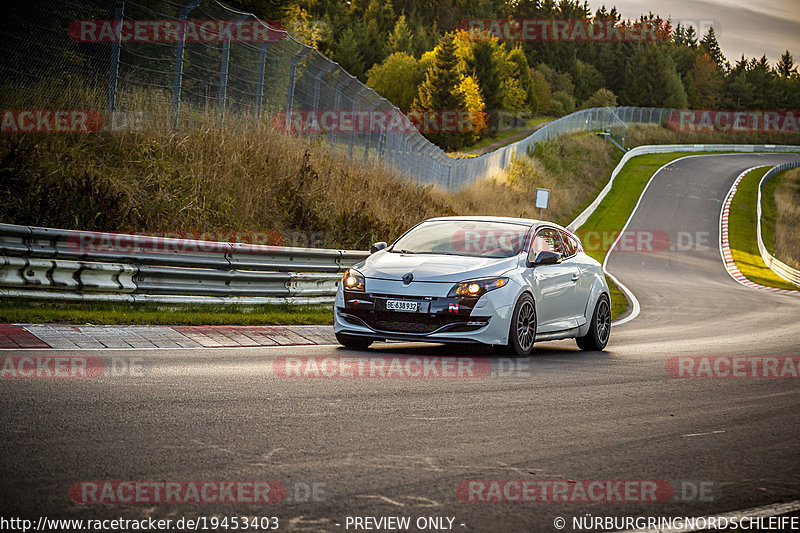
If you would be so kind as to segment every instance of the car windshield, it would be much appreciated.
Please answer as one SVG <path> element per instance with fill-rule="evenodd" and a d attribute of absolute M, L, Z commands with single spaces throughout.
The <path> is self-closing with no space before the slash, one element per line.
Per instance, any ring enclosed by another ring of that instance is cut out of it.
<path fill-rule="evenodd" d="M 397 253 L 432 254 L 442 254 L 497 258 L 511 257 L 520 253 L 524 248 L 526 236 L 530 228 L 526 225 L 513 223 L 484 221 L 452 220 L 440 220 L 421 223 L 395 242 L 390 251 Z"/>

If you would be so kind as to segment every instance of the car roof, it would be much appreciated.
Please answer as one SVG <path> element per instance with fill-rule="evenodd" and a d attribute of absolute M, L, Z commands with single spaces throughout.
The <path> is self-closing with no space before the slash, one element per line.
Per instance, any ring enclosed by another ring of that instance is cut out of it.
<path fill-rule="evenodd" d="M 520 224 L 528 226 L 545 225 L 549 225 L 557 228 L 566 229 L 561 226 L 552 222 L 548 221 L 534 219 L 494 216 L 476 216 L 459 216 L 437 217 L 425 220 L 429 221 L 456 220 L 469 221 L 478 221 L 499 222 Z"/>

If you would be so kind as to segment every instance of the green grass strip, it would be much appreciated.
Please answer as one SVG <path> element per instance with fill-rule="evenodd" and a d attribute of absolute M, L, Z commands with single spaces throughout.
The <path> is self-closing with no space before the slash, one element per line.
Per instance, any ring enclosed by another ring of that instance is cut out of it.
<path fill-rule="evenodd" d="M 729 241 L 734 261 L 740 272 L 752 282 L 767 286 L 783 289 L 798 290 L 796 286 L 787 282 L 781 278 L 764 263 L 760 255 L 757 244 L 757 206 L 758 184 L 770 167 L 763 167 L 747 173 L 740 182 L 731 204 L 728 222 Z M 765 243 L 774 241 L 774 222 L 775 218 L 774 195 L 774 185 L 771 192 L 765 187 L 766 194 L 762 200 L 762 209 L 772 207 L 767 215 L 773 221 L 769 235 L 763 235 Z M 778 181 L 774 176 L 767 184 Z"/>
<path fill-rule="evenodd" d="M 302 325 L 333 324 L 332 305 L 307 306 L 299 305 L 265 305 L 252 308 L 210 306 L 174 307 L 150 304 L 92 303 L 77 302 L 73 303 L 33 302 L 16 299 L 0 299 L 0 323 L 48 323 L 71 324 L 122 325 Z"/>

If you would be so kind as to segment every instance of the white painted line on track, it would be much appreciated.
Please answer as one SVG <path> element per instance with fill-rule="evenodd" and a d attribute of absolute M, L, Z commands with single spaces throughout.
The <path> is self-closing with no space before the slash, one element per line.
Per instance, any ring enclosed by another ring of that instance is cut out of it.
<path fill-rule="evenodd" d="M 693 437 L 710 435 L 727 433 L 726 432 L 725 430 L 716 430 L 714 431 L 697 433 L 685 434 L 681 436 L 683 437 Z"/>
<path fill-rule="evenodd" d="M 627 530 L 615 533 L 687 533 L 716 529 L 708 527 L 709 520 L 715 519 L 718 523 L 720 519 L 735 519 L 740 522 L 742 518 L 765 518 L 783 515 L 800 510 L 800 500 L 796 500 L 791 502 L 775 504 L 742 510 L 733 511 L 726 513 L 715 515 L 695 518 L 695 525 L 690 525 L 678 528 Z M 698 527 L 696 526 L 699 521 L 704 522 L 704 527 Z M 745 531 L 758 531 L 754 529 L 745 529 Z"/>

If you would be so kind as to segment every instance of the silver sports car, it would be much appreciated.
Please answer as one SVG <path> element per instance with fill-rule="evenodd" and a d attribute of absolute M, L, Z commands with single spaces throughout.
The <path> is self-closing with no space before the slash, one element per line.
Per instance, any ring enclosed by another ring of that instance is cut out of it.
<path fill-rule="evenodd" d="M 376 340 L 394 340 L 439 342 L 472 342 L 495 346 L 508 353 L 524 356 L 531 354 L 535 341 L 576 338 L 579 348 L 586 350 L 603 350 L 609 339 L 611 322 L 609 290 L 600 264 L 585 253 L 579 240 L 573 233 L 553 223 L 529 219 L 473 216 L 433 218 L 417 224 L 389 246 L 382 242 L 373 244 L 370 257 L 347 270 L 336 294 L 334 327 L 337 340 L 348 348 L 365 349 Z"/>

